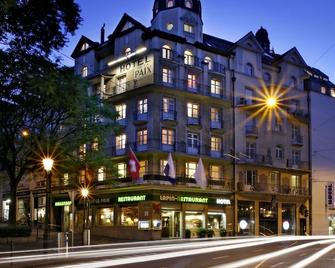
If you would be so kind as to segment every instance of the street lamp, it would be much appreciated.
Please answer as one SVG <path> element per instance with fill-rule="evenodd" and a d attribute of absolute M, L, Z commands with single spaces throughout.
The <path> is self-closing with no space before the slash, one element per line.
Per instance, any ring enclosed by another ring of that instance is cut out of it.
<path fill-rule="evenodd" d="M 266 106 L 269 108 L 273 108 L 277 106 L 278 102 L 277 98 L 273 97 L 268 97 L 266 100 Z"/>
<path fill-rule="evenodd" d="M 88 222 L 89 220 L 89 213 L 88 198 L 90 194 L 89 188 L 85 187 L 83 188 L 81 188 L 80 192 L 82 197 L 84 200 L 83 219 L 83 245 L 90 245 L 90 230 Z M 88 211 L 87 212 L 87 217 L 86 214 L 86 206 Z"/>
<path fill-rule="evenodd" d="M 48 248 L 49 235 L 50 227 L 50 205 L 51 185 L 51 177 L 52 173 L 51 172 L 53 167 L 54 161 L 54 160 L 49 157 L 47 157 L 42 160 L 44 170 L 46 171 L 46 203 L 45 216 L 44 229 L 43 242 L 43 246 L 45 249 Z"/>

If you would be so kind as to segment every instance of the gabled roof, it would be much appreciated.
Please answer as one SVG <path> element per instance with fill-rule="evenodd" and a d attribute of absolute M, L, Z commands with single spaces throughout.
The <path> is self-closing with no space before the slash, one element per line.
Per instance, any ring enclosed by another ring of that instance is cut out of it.
<path fill-rule="evenodd" d="M 125 12 L 119 23 L 112 34 L 109 36 L 108 37 L 109 40 L 111 40 L 121 36 L 134 30 L 139 29 L 145 32 L 148 30 L 145 26 L 127 14 Z M 126 25 L 126 23 L 130 23 L 131 25 L 129 28 L 125 29 L 124 28 Z"/>
<path fill-rule="evenodd" d="M 296 47 L 294 47 L 292 48 L 283 54 L 279 56 L 276 60 L 276 62 L 285 61 L 295 64 L 304 66 L 308 66 L 307 65 L 305 61 L 299 52 Z M 294 58 L 295 60 L 292 59 Z"/>
<path fill-rule="evenodd" d="M 235 44 L 229 41 L 212 36 L 207 34 L 203 34 L 203 45 L 220 50 L 226 53 L 226 52 Z"/>
<path fill-rule="evenodd" d="M 248 33 L 236 42 L 232 48 L 232 49 L 238 46 L 239 46 L 256 51 L 263 54 L 264 50 L 257 40 L 254 34 L 251 31 Z M 248 44 L 249 43 L 253 46 L 249 46 Z"/>
<path fill-rule="evenodd" d="M 86 53 L 93 49 L 97 48 L 99 45 L 99 43 L 97 42 L 95 42 L 85 36 L 81 36 L 81 37 L 76 46 L 74 50 L 71 55 L 72 58 L 76 58 L 81 55 Z M 86 42 L 89 46 L 87 49 L 83 50 L 82 51 L 82 47 Z"/>

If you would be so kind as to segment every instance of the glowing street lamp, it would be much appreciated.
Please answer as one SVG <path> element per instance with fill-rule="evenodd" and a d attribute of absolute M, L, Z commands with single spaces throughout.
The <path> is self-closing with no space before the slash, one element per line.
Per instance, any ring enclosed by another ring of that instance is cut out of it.
<path fill-rule="evenodd" d="M 90 194 L 89 188 L 85 187 L 80 189 L 80 193 L 83 199 L 84 199 L 83 222 L 83 245 L 90 245 L 90 230 L 88 222 L 89 220 L 89 209 L 88 198 Z M 87 208 L 87 216 L 86 213 L 86 206 Z"/>
<path fill-rule="evenodd" d="M 44 230 L 43 241 L 43 246 L 44 248 L 48 248 L 50 225 L 50 211 L 51 211 L 50 207 L 51 183 L 52 168 L 53 168 L 54 161 L 51 157 L 47 157 L 43 159 L 42 158 L 43 167 L 46 172 L 46 202 Z"/>
<path fill-rule="evenodd" d="M 277 106 L 278 102 L 277 98 L 273 97 L 268 97 L 266 100 L 266 104 L 268 108 L 273 108 Z"/>
<path fill-rule="evenodd" d="M 24 129 L 24 131 L 23 129 L 21 133 L 22 137 L 27 138 L 29 135 L 29 131 L 26 129 Z"/>
<path fill-rule="evenodd" d="M 82 188 L 81 190 L 81 194 L 84 199 L 86 199 L 89 195 L 89 189 L 87 188 Z"/>

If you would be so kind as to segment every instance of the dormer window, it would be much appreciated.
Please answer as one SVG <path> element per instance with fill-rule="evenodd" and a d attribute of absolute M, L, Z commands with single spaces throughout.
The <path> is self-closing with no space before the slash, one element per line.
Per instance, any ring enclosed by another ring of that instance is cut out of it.
<path fill-rule="evenodd" d="M 167 30 L 170 31 L 173 29 L 174 25 L 172 23 L 168 23 L 166 26 Z"/>
<path fill-rule="evenodd" d="M 254 68 L 252 64 L 248 63 L 245 65 L 245 74 L 249 76 L 254 76 Z"/>
<path fill-rule="evenodd" d="M 191 0 L 185 0 L 185 7 L 187 8 L 191 8 L 189 9 L 193 8 L 193 1 Z"/>
<path fill-rule="evenodd" d="M 323 94 L 327 94 L 327 90 L 326 87 L 322 86 L 321 89 L 321 93 Z"/>
<path fill-rule="evenodd" d="M 81 48 L 81 51 L 83 51 L 89 48 L 90 47 L 88 43 L 84 43 Z"/>
<path fill-rule="evenodd" d="M 209 57 L 205 57 L 204 61 L 208 66 L 208 70 L 213 70 L 213 62 L 211 58 Z"/>
<path fill-rule="evenodd" d="M 194 57 L 191 51 L 187 50 L 184 53 L 184 63 L 188 65 L 194 65 Z"/>
<path fill-rule="evenodd" d="M 125 51 L 125 55 L 128 56 L 132 53 L 132 52 L 131 48 L 126 48 Z"/>
<path fill-rule="evenodd" d="M 188 33 L 193 33 L 193 26 L 191 24 L 185 23 L 184 26 L 184 31 Z"/>
<path fill-rule="evenodd" d="M 174 0 L 167 0 L 166 6 L 168 7 L 166 8 L 170 8 L 174 7 L 174 3 L 175 5 Z"/>
<path fill-rule="evenodd" d="M 165 44 L 162 48 L 162 58 L 167 59 L 172 59 L 172 51 L 170 46 L 166 45 Z"/>
<path fill-rule="evenodd" d="M 83 66 L 81 70 L 81 76 L 84 78 L 88 76 L 88 67 L 87 66 Z"/>
<path fill-rule="evenodd" d="M 289 86 L 292 87 L 296 88 L 297 86 L 297 81 L 296 77 L 292 76 L 291 78 L 290 76 Z"/>

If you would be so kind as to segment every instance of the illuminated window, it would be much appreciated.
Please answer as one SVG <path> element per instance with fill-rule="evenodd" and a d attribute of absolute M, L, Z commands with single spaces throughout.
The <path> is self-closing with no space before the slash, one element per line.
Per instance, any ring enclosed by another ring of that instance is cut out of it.
<path fill-rule="evenodd" d="M 222 151 L 221 150 L 222 144 L 222 139 L 219 137 L 213 137 L 215 136 L 211 137 L 211 146 L 210 144 L 211 151 L 218 152 Z"/>
<path fill-rule="evenodd" d="M 126 178 L 127 176 L 127 164 L 125 163 L 119 163 L 117 164 L 118 178 Z"/>
<path fill-rule="evenodd" d="M 291 185 L 289 186 L 296 187 L 301 187 L 301 176 L 299 175 L 292 175 L 291 178 Z"/>
<path fill-rule="evenodd" d="M 218 108 L 216 108 L 212 107 L 210 111 L 210 115 L 212 123 L 213 122 L 219 122 L 220 120 L 220 113 Z"/>
<path fill-rule="evenodd" d="M 166 7 L 167 5 L 167 9 L 168 8 L 174 7 L 174 0 L 167 0 Z"/>
<path fill-rule="evenodd" d="M 211 93 L 216 95 L 220 95 L 221 93 L 221 82 L 219 80 L 215 79 L 211 79 Z"/>
<path fill-rule="evenodd" d="M 194 57 L 192 52 L 188 50 L 187 49 L 184 53 L 184 63 L 188 65 L 194 65 Z"/>
<path fill-rule="evenodd" d="M 126 118 L 126 106 L 127 108 L 126 104 L 119 104 L 115 106 L 116 111 L 118 114 L 118 118 L 116 119 L 121 120 Z"/>
<path fill-rule="evenodd" d="M 119 94 L 120 94 L 126 91 L 126 81 L 127 83 L 126 75 L 120 77 L 118 77 L 116 83 L 116 93 Z"/>
<path fill-rule="evenodd" d="M 125 51 L 125 55 L 128 56 L 132 53 L 132 52 L 131 48 L 126 48 Z"/>
<path fill-rule="evenodd" d="M 162 79 L 163 83 L 172 84 L 173 84 L 173 72 L 172 70 L 165 67 L 163 67 L 162 72 Z"/>
<path fill-rule="evenodd" d="M 139 216 L 139 211 L 138 206 L 134 206 L 130 207 L 122 207 L 121 210 L 121 225 L 123 226 L 136 227 L 138 226 Z"/>
<path fill-rule="evenodd" d="M 105 181 L 106 179 L 106 174 L 105 169 L 104 167 L 100 167 L 98 170 L 98 175 L 97 173 L 98 177 L 98 181 Z"/>
<path fill-rule="evenodd" d="M 89 48 L 90 47 L 88 43 L 84 43 L 81 48 L 81 51 L 83 51 Z"/>
<path fill-rule="evenodd" d="M 185 0 L 185 7 L 188 8 L 193 8 L 193 1 L 191 0 Z"/>
<path fill-rule="evenodd" d="M 166 97 L 164 97 L 163 100 L 163 112 L 166 113 L 170 113 L 175 112 L 175 99 Z"/>
<path fill-rule="evenodd" d="M 70 185 L 69 184 L 69 174 L 67 173 L 65 173 L 63 177 L 63 182 L 64 186 Z"/>
<path fill-rule="evenodd" d="M 246 170 L 245 175 L 245 184 L 248 185 L 254 185 L 256 183 L 257 179 L 257 170 Z"/>
<path fill-rule="evenodd" d="M 199 118 L 199 104 L 189 102 L 188 104 L 187 102 L 187 117 L 192 118 Z"/>
<path fill-rule="evenodd" d="M 275 151 L 275 155 L 276 159 L 281 160 L 284 158 L 284 151 L 282 146 L 278 145 L 277 147 L 276 145 Z"/>
<path fill-rule="evenodd" d="M 325 86 L 324 88 L 322 85 L 321 90 L 322 95 L 323 94 L 327 94 L 327 90 Z"/>
<path fill-rule="evenodd" d="M 186 162 L 185 165 L 185 174 L 187 178 L 194 178 L 194 175 L 197 167 L 197 163 L 193 162 Z"/>
<path fill-rule="evenodd" d="M 301 160 L 301 152 L 299 151 L 292 151 L 292 164 L 295 165 L 299 165 Z"/>
<path fill-rule="evenodd" d="M 139 174 L 140 178 L 142 178 L 146 175 L 148 174 L 148 161 L 146 160 L 142 161 L 139 161 L 140 167 Z"/>
<path fill-rule="evenodd" d="M 331 96 L 334 97 L 335 97 L 335 89 L 331 89 L 330 92 Z"/>
<path fill-rule="evenodd" d="M 174 25 L 172 23 L 168 23 L 166 26 L 166 28 L 169 32 L 170 31 L 173 29 Z"/>
<path fill-rule="evenodd" d="M 88 67 L 87 66 L 83 66 L 81 70 L 81 76 L 84 78 L 88 76 Z"/>
<path fill-rule="evenodd" d="M 168 162 L 167 160 L 160 160 L 160 174 L 164 176 L 165 176 L 164 170 Z"/>
<path fill-rule="evenodd" d="M 93 142 L 92 141 L 91 149 L 94 151 L 98 151 L 99 149 L 99 145 L 98 138 L 95 138 Z"/>
<path fill-rule="evenodd" d="M 209 57 L 205 57 L 204 62 L 208 65 L 208 69 L 211 70 L 213 70 L 213 62 L 211 58 Z"/>
<path fill-rule="evenodd" d="M 188 74 L 187 79 L 187 85 L 189 89 L 197 89 L 198 86 L 197 83 L 198 85 L 197 80 L 197 76 L 194 74 Z"/>
<path fill-rule="evenodd" d="M 165 145 L 174 145 L 175 141 L 175 131 L 172 129 L 163 128 L 162 131 L 162 144 Z"/>
<path fill-rule="evenodd" d="M 147 145 L 148 141 L 148 130 L 146 129 L 141 130 L 137 131 L 137 144 L 138 146 L 143 145 Z"/>
<path fill-rule="evenodd" d="M 82 144 L 84 145 L 80 145 L 79 150 L 79 156 L 81 159 L 85 157 L 86 155 L 86 144 Z"/>
<path fill-rule="evenodd" d="M 116 150 L 122 150 L 126 148 L 126 134 L 122 134 L 118 136 L 116 136 Z"/>
<path fill-rule="evenodd" d="M 80 170 L 79 175 L 79 183 L 83 185 L 86 184 L 86 171 L 84 170 Z"/>
<path fill-rule="evenodd" d="M 184 31 L 188 33 L 193 33 L 193 26 L 189 24 L 185 23 L 184 26 Z"/>
<path fill-rule="evenodd" d="M 200 139 L 199 134 L 195 133 L 188 133 L 187 136 L 187 147 L 190 149 L 197 149 L 195 150 L 199 149 L 200 143 Z"/>
<path fill-rule="evenodd" d="M 109 226 L 113 226 L 114 217 L 114 213 L 113 208 L 100 208 L 102 209 L 98 209 L 97 212 L 98 222 L 97 220 L 98 225 Z"/>
<path fill-rule="evenodd" d="M 245 65 L 245 74 L 249 76 L 254 76 L 254 68 L 252 64 L 248 63 Z"/>
<path fill-rule="evenodd" d="M 146 114 L 148 111 L 148 99 L 147 98 L 139 100 L 137 104 L 137 108 L 138 114 Z"/>
<path fill-rule="evenodd" d="M 162 58 L 167 59 L 172 59 L 172 51 L 170 46 L 166 45 L 165 44 L 162 48 Z"/>
<path fill-rule="evenodd" d="M 221 178 L 221 168 L 220 166 L 212 165 L 210 167 L 210 178 L 213 180 L 220 180 Z"/>

